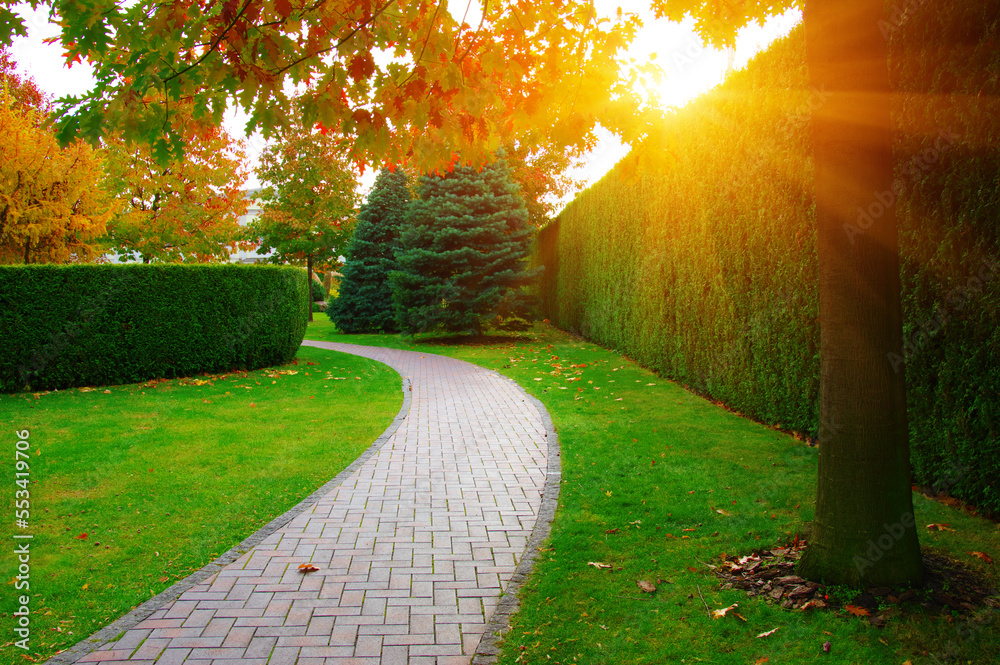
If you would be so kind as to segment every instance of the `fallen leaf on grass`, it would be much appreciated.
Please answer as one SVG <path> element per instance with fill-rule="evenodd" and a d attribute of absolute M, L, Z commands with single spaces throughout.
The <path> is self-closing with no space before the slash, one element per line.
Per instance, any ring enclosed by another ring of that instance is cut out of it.
<path fill-rule="evenodd" d="M 867 609 L 853 605 L 845 605 L 844 610 L 856 616 L 870 616 L 870 613 Z"/>
<path fill-rule="evenodd" d="M 255 408 L 256 406 L 257 405 L 253 402 L 252 401 L 249 405 L 250 408 Z"/>
<path fill-rule="evenodd" d="M 728 612 L 738 607 L 738 603 L 734 603 L 728 607 L 712 611 L 712 617 L 713 619 L 725 617 Z"/>
<path fill-rule="evenodd" d="M 645 580 L 637 580 L 637 585 L 642 592 L 647 593 L 654 593 L 656 590 L 656 586 L 650 582 Z"/>
<path fill-rule="evenodd" d="M 978 558 L 989 564 L 993 563 L 992 558 L 988 555 L 982 552 L 978 551 L 969 552 L 970 556 Z"/>
<path fill-rule="evenodd" d="M 84 532 L 79 535 L 74 537 L 76 539 L 83 540 L 87 539 L 88 535 L 88 533 Z"/>
<path fill-rule="evenodd" d="M 942 524 L 938 524 L 928 524 L 927 527 L 928 530 L 947 531 L 956 531 L 950 527 L 948 523 Z"/>
<path fill-rule="evenodd" d="M 593 566 L 599 569 L 611 569 L 613 565 L 599 562 L 588 562 L 587 566 Z"/>
<path fill-rule="evenodd" d="M 826 641 L 822 646 L 822 648 L 824 652 L 829 653 L 831 649 L 831 643 L 830 641 Z"/>
<path fill-rule="evenodd" d="M 314 572 L 320 569 L 309 563 L 304 564 L 300 564 L 298 567 L 299 572 L 304 573 Z"/>
<path fill-rule="evenodd" d="M 81 588 L 83 590 L 87 590 L 89 587 L 89 582 L 88 584 L 84 584 Z"/>
<path fill-rule="evenodd" d="M 763 632 L 757 635 L 756 637 L 759 638 L 765 638 L 770 636 L 774 634 L 779 628 L 780 627 L 777 627 L 769 631 Z"/>
<path fill-rule="evenodd" d="M 763 665 L 763 664 L 768 662 L 769 658 L 765 656 L 755 661 L 754 665 Z"/>

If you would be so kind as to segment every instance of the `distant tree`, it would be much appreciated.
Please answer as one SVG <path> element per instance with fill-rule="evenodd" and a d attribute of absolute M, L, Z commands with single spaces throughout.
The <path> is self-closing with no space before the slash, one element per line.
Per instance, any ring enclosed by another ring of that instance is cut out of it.
<path fill-rule="evenodd" d="M 0 48 L 0 88 L 6 88 L 11 100 L 11 104 L 14 109 L 21 111 L 33 110 L 39 112 L 38 120 L 44 120 L 50 110 L 51 103 L 48 97 L 37 85 L 31 77 L 21 76 L 17 71 L 17 65 L 9 51 L 5 48 Z"/>
<path fill-rule="evenodd" d="M 409 177 L 401 170 L 391 171 L 383 169 L 378 175 L 374 186 L 358 216 L 358 221 L 347 249 L 338 296 L 327 309 L 328 316 L 341 331 L 351 333 L 387 331 L 397 330 L 392 298 L 392 288 L 388 274 L 397 268 L 396 255 L 400 245 L 399 236 L 411 197 Z"/>
<path fill-rule="evenodd" d="M 246 179 L 245 155 L 242 142 L 233 140 L 223 128 L 195 121 L 189 114 L 174 117 L 184 125 L 180 130 L 188 142 L 183 159 L 162 164 L 148 144 L 129 145 L 118 135 L 111 135 L 106 142 L 107 166 L 106 188 L 118 199 L 118 206 L 108 226 L 109 247 L 120 255 L 120 260 L 127 261 L 137 254 L 145 264 L 155 260 L 169 262 L 204 262 L 228 259 L 233 250 L 253 247 L 237 220 L 246 212 L 248 202 L 241 188 Z"/>
<path fill-rule="evenodd" d="M 400 269 L 392 273 L 393 297 L 400 329 L 410 334 L 440 328 L 448 331 L 481 333 L 484 324 L 491 319 L 530 319 L 530 300 L 524 289 L 538 272 L 526 267 L 534 230 L 528 223 L 528 214 L 506 163 L 501 159 L 482 167 L 454 166 L 447 174 L 421 176 L 417 200 L 411 203 L 397 258 Z"/>
<path fill-rule="evenodd" d="M 505 159 L 511 172 L 511 176 L 518 186 L 528 214 L 529 223 L 538 229 L 550 220 L 559 200 L 570 193 L 579 190 L 581 183 L 565 173 L 580 162 L 581 151 L 577 148 L 560 146 L 551 141 L 542 141 L 539 146 L 523 143 L 508 142 L 504 149 Z"/>
<path fill-rule="evenodd" d="M 305 264 L 311 282 L 314 265 L 318 263 L 334 265 L 346 250 L 355 219 L 357 177 L 347 158 L 343 143 L 325 130 L 304 119 L 296 103 L 296 121 L 278 132 L 274 143 L 265 148 L 257 173 L 261 181 L 270 184 L 261 191 L 262 212 L 250 225 L 250 231 L 260 239 L 259 254 L 274 250 L 271 262 Z M 309 320 L 313 321 L 311 301 L 308 306 Z"/>
<path fill-rule="evenodd" d="M 111 210 L 108 196 L 101 186 L 102 166 L 99 155 L 86 143 L 78 140 L 61 149 L 42 113 L 29 103 L 18 104 L 5 86 L 0 86 L 0 263 L 60 263 L 92 260 L 100 252 L 97 239 L 104 234 Z"/>

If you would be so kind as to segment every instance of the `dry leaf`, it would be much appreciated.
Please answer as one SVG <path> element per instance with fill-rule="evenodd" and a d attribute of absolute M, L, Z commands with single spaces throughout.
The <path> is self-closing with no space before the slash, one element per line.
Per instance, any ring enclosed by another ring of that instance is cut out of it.
<path fill-rule="evenodd" d="M 756 637 L 759 638 L 763 638 L 768 637 L 774 634 L 779 628 L 780 627 L 777 627 L 769 631 L 763 632 L 757 635 Z"/>
<path fill-rule="evenodd" d="M 305 573 L 312 572 L 320 570 L 310 563 L 307 563 L 298 565 L 298 569 L 301 573 Z"/>
<path fill-rule="evenodd" d="M 88 533 L 84 532 L 79 535 L 74 537 L 75 539 L 84 540 L 88 538 Z"/>
<path fill-rule="evenodd" d="M 943 524 L 928 524 L 927 527 L 928 530 L 947 531 L 955 531 L 954 529 L 950 528 L 949 523 Z"/>
<path fill-rule="evenodd" d="M 712 618 L 721 618 L 725 617 L 728 612 L 738 607 L 738 603 L 734 603 L 728 607 L 721 609 L 712 611 Z"/>
<path fill-rule="evenodd" d="M 89 583 L 85 584 L 80 588 L 83 590 L 87 590 L 89 587 Z"/>
<path fill-rule="evenodd" d="M 845 605 L 844 610 L 856 616 L 870 616 L 870 613 L 867 609 L 853 605 Z"/>
<path fill-rule="evenodd" d="M 989 564 L 993 563 L 992 558 L 988 555 L 982 552 L 978 551 L 972 551 L 968 553 L 974 557 L 978 558 Z"/>
<path fill-rule="evenodd" d="M 613 565 L 599 562 L 588 562 L 587 566 L 593 566 L 599 569 L 611 569 Z"/>
<path fill-rule="evenodd" d="M 249 405 L 249 407 L 253 408 L 257 406 L 256 405 L 254 402 L 251 402 Z"/>
<path fill-rule="evenodd" d="M 642 592 L 649 593 L 654 593 L 656 590 L 656 586 L 650 582 L 645 580 L 637 580 L 637 585 Z"/>
<path fill-rule="evenodd" d="M 765 656 L 765 657 L 760 658 L 756 661 L 755 661 L 754 665 L 763 665 L 763 664 L 768 662 L 769 658 Z"/>

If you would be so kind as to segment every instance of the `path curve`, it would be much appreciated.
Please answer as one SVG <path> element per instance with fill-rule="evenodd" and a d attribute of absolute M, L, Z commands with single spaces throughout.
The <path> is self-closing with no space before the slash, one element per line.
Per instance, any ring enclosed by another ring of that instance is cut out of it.
<path fill-rule="evenodd" d="M 49 662 L 199 663 L 298 664 L 338 663 L 463 664 L 489 662 L 496 651 L 496 637 L 517 605 L 515 589 L 527 574 L 553 517 L 559 486 L 558 444 L 545 408 L 511 380 L 467 362 L 426 353 L 308 340 L 305 344 L 363 356 L 389 365 L 403 377 L 404 405 L 394 422 L 367 452 L 324 487 L 214 562 Z M 303 576 L 296 566 L 309 561 L 320 570 Z"/>

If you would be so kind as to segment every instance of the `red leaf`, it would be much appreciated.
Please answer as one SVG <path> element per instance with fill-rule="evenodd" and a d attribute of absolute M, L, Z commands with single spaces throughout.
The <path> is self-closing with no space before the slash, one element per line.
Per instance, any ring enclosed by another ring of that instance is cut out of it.
<path fill-rule="evenodd" d="M 360 52 L 353 57 L 348 65 L 348 72 L 352 79 L 356 81 L 369 78 L 374 73 L 375 69 L 374 61 L 371 55 L 367 52 Z"/>
<path fill-rule="evenodd" d="M 302 574 L 310 572 L 318 571 L 319 569 L 310 563 L 307 563 L 298 565 L 298 569 Z"/>
<path fill-rule="evenodd" d="M 972 551 L 968 553 L 974 557 L 978 558 L 989 564 L 993 563 L 993 559 L 988 555 L 982 552 L 978 551 Z"/>
<path fill-rule="evenodd" d="M 88 538 L 88 533 L 84 532 L 79 535 L 74 537 L 75 539 L 84 540 Z"/>

